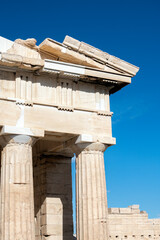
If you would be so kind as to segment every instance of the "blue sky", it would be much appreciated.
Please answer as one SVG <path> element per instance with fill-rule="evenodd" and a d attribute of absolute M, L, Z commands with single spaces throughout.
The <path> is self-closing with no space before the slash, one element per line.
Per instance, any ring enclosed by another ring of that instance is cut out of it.
<path fill-rule="evenodd" d="M 31 37 L 37 38 L 38 44 L 48 37 L 56 40 L 62 42 L 66 34 L 85 42 L 127 61 L 140 67 L 140 71 L 135 78 L 133 78 L 132 84 L 111 96 L 111 109 L 114 113 L 113 118 L 113 136 L 117 138 L 117 145 L 109 148 L 105 154 L 105 161 L 109 207 L 125 207 L 132 204 L 140 204 L 141 210 L 145 210 L 149 213 L 149 217 L 160 217 L 160 148 L 159 143 L 160 127 L 159 123 L 160 117 L 160 78 L 159 74 L 160 64 L 160 0 L 138 0 L 86 1 L 40 1 L 10 1 L 1 1 L 0 27 L 0 35 L 9 39 L 14 40 L 18 38 L 25 39 Z"/>

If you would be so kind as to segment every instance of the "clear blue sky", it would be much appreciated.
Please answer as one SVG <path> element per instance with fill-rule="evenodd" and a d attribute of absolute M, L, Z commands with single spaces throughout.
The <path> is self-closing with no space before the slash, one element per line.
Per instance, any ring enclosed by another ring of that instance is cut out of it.
<path fill-rule="evenodd" d="M 160 70 L 160 0 L 141 0 L 83 1 L 31 1 L 1 1 L 0 28 L 0 35 L 9 39 L 14 40 L 17 38 L 25 39 L 31 37 L 37 38 L 38 44 L 48 37 L 56 40 L 62 42 L 66 34 L 90 44 L 105 51 L 140 67 L 140 71 L 134 79 L 131 84 L 115 94 L 111 96 L 111 109 L 114 113 L 113 120 L 113 136 L 117 138 L 117 145 L 109 148 L 105 154 L 105 160 L 108 195 L 108 203 L 109 207 L 125 207 L 132 204 L 140 204 L 141 210 L 145 210 L 149 213 L 149 217 L 160 217 L 160 143 L 159 139 L 160 133 L 160 78 L 159 74 Z"/>

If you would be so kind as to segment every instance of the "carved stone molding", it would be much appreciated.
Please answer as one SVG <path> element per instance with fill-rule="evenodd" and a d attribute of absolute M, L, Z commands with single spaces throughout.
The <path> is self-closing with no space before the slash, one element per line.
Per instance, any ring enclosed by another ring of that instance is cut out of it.
<path fill-rule="evenodd" d="M 97 115 L 105 116 L 109 116 L 112 117 L 113 113 L 114 112 L 101 111 L 97 111 Z"/>
<path fill-rule="evenodd" d="M 58 110 L 65 111 L 73 112 L 74 110 L 74 108 L 73 107 L 65 106 L 58 106 Z"/>
<path fill-rule="evenodd" d="M 16 99 L 16 104 L 19 105 L 29 106 L 33 106 L 33 102 L 26 100 L 25 101 L 20 99 Z"/>

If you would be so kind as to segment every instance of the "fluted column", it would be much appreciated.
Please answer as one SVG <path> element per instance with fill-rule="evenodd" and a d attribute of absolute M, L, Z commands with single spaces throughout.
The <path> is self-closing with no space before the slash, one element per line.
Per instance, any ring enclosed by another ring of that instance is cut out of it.
<path fill-rule="evenodd" d="M 104 144 L 98 143 L 94 143 L 90 144 L 81 144 L 78 146 L 81 151 L 78 155 L 76 161 L 76 171 L 77 193 L 77 240 L 107 240 L 108 236 L 107 225 L 107 211 L 108 213 L 107 204 L 106 183 L 105 179 L 104 160 L 103 153 L 106 148 Z"/>
<path fill-rule="evenodd" d="M 35 234 L 34 227 L 35 229 L 34 216 L 33 189 L 33 180 L 32 157 L 32 144 L 34 139 L 29 136 L 23 135 L 9 135 L 0 137 L 3 144 L 3 148 L 1 156 L 1 220 L 1 227 L 0 240 L 35 240 Z"/>

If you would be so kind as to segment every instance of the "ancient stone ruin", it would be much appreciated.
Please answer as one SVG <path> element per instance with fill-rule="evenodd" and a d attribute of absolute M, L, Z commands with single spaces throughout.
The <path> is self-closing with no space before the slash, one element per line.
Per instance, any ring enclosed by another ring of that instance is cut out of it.
<path fill-rule="evenodd" d="M 129 84 L 138 71 L 138 68 L 105 52 L 70 37 L 66 36 L 62 44 L 51 39 L 46 39 L 37 47 L 35 39 L 17 40 L 13 42 L 0 36 L 0 120 L 1 172 L 1 200 L 0 205 L 1 212 L 0 217 L 1 225 L 0 240 L 73 240 L 72 200 L 71 158 L 76 154 L 76 188 L 77 240 L 106 240 L 112 238 L 126 239 L 130 237 L 134 239 L 148 238 L 159 237 L 158 231 L 145 227 L 141 234 L 141 230 L 129 231 L 127 220 L 132 229 L 142 223 L 144 218 L 148 225 L 146 213 L 135 213 L 132 206 L 126 210 L 118 209 L 110 209 L 108 213 L 103 153 L 109 147 L 117 143 L 112 136 L 111 114 L 109 96 Z"/>

